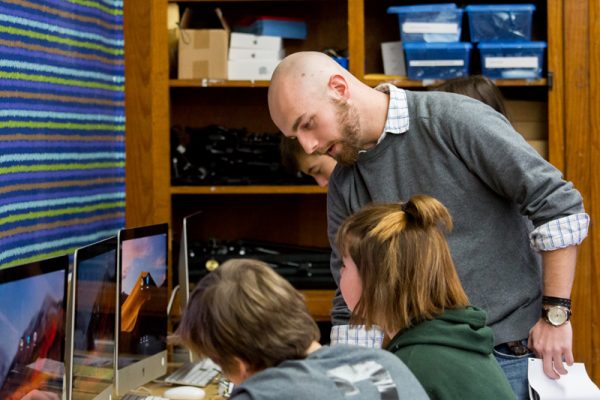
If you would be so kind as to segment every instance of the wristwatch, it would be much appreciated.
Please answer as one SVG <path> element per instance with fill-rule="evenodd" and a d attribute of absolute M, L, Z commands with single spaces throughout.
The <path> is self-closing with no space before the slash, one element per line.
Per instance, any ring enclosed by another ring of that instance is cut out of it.
<path fill-rule="evenodd" d="M 549 305 L 545 304 L 542 308 L 542 316 L 546 322 L 555 327 L 561 326 L 570 320 L 571 314 L 570 308 L 560 305 Z"/>

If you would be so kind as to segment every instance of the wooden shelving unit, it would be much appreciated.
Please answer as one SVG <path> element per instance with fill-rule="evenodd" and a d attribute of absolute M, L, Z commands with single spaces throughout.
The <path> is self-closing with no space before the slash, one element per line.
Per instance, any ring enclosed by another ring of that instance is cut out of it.
<path fill-rule="evenodd" d="M 135 20 L 135 30 L 126 41 L 128 62 L 127 166 L 127 225 L 132 226 L 165 221 L 170 223 L 176 241 L 182 217 L 198 208 L 208 207 L 214 215 L 210 224 L 218 224 L 220 215 L 228 226 L 219 226 L 218 233 L 231 240 L 254 231 L 259 240 L 272 237 L 295 244 L 327 246 L 326 225 L 326 191 L 315 186 L 175 186 L 171 184 L 169 128 L 175 124 L 198 127 L 214 124 L 265 132 L 276 130 L 268 114 L 266 98 L 269 81 L 247 81 L 179 80 L 169 75 L 166 17 L 168 2 L 209 10 L 217 6 L 222 8 L 226 18 L 235 18 L 246 13 L 272 15 L 298 15 L 305 18 L 309 25 L 309 36 L 306 41 L 290 41 L 285 44 L 287 53 L 303 50 L 322 50 L 329 47 L 347 49 L 352 73 L 372 87 L 387 81 L 405 88 L 419 90 L 438 82 L 409 80 L 404 77 L 382 75 L 379 42 L 399 39 L 396 17 L 385 14 L 385 8 L 394 3 L 386 0 L 253 0 L 249 1 L 165 0 L 128 0 L 125 5 L 131 20 Z M 564 124 L 562 120 L 563 76 L 562 12 L 564 0 L 538 0 L 538 20 L 543 20 L 546 30 L 542 39 L 548 41 L 547 70 L 553 74 L 552 89 L 541 101 L 547 104 L 547 134 L 550 161 L 560 168 L 564 167 Z M 544 91 L 548 84 L 548 79 L 533 80 L 501 80 L 496 83 L 502 88 Z M 278 232 L 270 236 L 263 226 L 251 227 L 261 218 L 246 218 L 247 208 L 238 205 L 267 203 L 259 212 L 263 221 L 276 220 L 270 227 Z M 330 299 L 331 293 L 319 294 L 319 305 L 323 306 L 323 297 Z M 140 66 L 139 59 L 147 60 L 147 66 Z M 131 72 L 130 64 L 141 70 Z M 325 314 L 321 308 L 319 319 Z"/>
<path fill-rule="evenodd" d="M 124 4 L 125 44 L 127 165 L 126 170 L 126 218 L 128 227 L 167 221 L 173 223 L 173 209 L 183 212 L 194 208 L 180 209 L 178 202 L 183 198 L 195 203 L 202 199 L 253 198 L 287 197 L 286 202 L 294 199 L 306 203 L 305 212 L 322 207 L 315 199 L 325 199 L 325 194 L 266 194 L 218 195 L 201 193 L 199 188 L 171 187 L 169 161 L 169 131 L 172 107 L 171 91 L 197 92 L 196 99 L 213 96 L 215 91 L 262 92 L 263 97 L 267 82 L 242 83 L 210 83 L 206 88 L 199 82 L 170 80 L 169 74 L 166 17 L 168 4 L 173 1 L 183 5 L 205 5 L 247 8 L 260 3 L 264 9 L 272 5 L 295 6 L 323 2 L 344 20 L 343 24 L 330 24 L 328 14 L 311 13 L 318 22 L 311 25 L 311 31 L 317 30 L 349 49 L 351 71 L 373 86 L 382 82 L 376 68 L 366 68 L 366 59 L 377 58 L 376 47 L 378 42 L 399 39 L 394 25 L 380 12 L 378 25 L 370 8 L 400 4 L 389 0 L 320 0 L 224 0 L 218 1 L 196 0 L 126 0 Z M 600 33 L 600 6 L 597 0 L 527 0 L 543 6 L 545 21 L 544 31 L 548 45 L 546 55 L 548 71 L 552 72 L 552 80 L 546 101 L 541 103 L 547 111 L 547 140 L 549 144 L 549 160 L 565 173 L 566 178 L 573 181 L 582 193 L 593 221 L 600 220 L 600 215 L 593 203 L 600 201 L 596 161 L 600 156 L 597 134 L 599 128 L 600 103 L 596 98 L 600 88 L 600 50 L 596 44 Z M 592 223 L 591 234 L 581 247 L 573 299 L 578 311 L 573 316 L 575 359 L 586 364 L 591 377 L 600 385 L 600 335 L 597 330 L 599 301 L 597 294 L 600 284 L 600 246 L 596 243 L 600 235 L 600 225 Z M 549 82 L 512 82 L 497 82 L 508 90 L 539 91 Z M 316 213 L 301 225 L 309 238 L 313 232 L 325 228 Z M 304 48 L 319 50 L 326 40 L 317 40 Z M 402 82 L 402 87 L 419 88 L 419 83 Z M 288 48 L 289 52 L 301 49 L 300 44 Z M 286 211 L 291 215 L 298 209 L 292 207 Z M 261 96 L 249 95 L 260 102 Z M 460 4 L 478 3 L 474 0 Z"/>

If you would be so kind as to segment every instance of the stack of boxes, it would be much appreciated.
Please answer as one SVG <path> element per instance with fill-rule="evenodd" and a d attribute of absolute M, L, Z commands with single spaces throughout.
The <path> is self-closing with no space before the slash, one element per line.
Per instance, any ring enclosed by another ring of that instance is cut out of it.
<path fill-rule="evenodd" d="M 307 26 L 305 21 L 299 19 L 274 17 L 259 17 L 246 26 L 236 26 L 232 33 L 221 11 L 218 7 L 214 13 L 204 13 L 192 7 L 187 7 L 179 21 L 179 7 L 175 4 L 169 4 L 169 26 L 173 38 L 170 42 L 171 59 L 177 52 L 177 79 L 234 80 L 270 80 L 273 71 L 285 55 L 282 39 L 305 39 L 307 35 Z M 173 58 L 171 65 L 175 64 Z"/>
<path fill-rule="evenodd" d="M 547 46 L 545 42 L 531 42 L 532 15 L 536 7 L 532 4 L 507 4 L 505 5 L 471 5 L 466 7 L 469 19 L 471 41 L 477 44 L 480 53 L 482 74 L 493 79 L 541 79 L 542 73 L 544 50 Z"/>
<path fill-rule="evenodd" d="M 389 14 L 398 14 L 401 37 L 405 54 L 408 78 L 416 80 L 433 79 L 448 79 L 468 75 L 470 58 L 471 44 L 460 42 L 463 10 L 452 3 L 441 4 L 406 6 L 394 6 L 387 9 Z"/>
<path fill-rule="evenodd" d="M 470 54 L 473 44 L 460 41 L 463 11 L 453 3 L 388 7 L 388 14 L 398 14 L 402 44 L 406 61 L 406 71 L 409 78 L 416 80 L 439 79 L 448 79 L 468 75 Z M 469 19 L 469 30 L 471 42 L 477 44 L 481 61 L 481 73 L 493 79 L 540 79 L 542 75 L 544 50 L 547 46 L 545 42 L 531 42 L 532 15 L 535 9 L 534 4 L 503 4 L 501 5 L 470 5 L 465 8 Z"/>
<path fill-rule="evenodd" d="M 270 80 L 273 71 L 285 55 L 283 44 L 283 39 L 305 39 L 307 34 L 307 27 L 305 21 L 299 19 L 267 16 L 261 16 L 251 21 L 247 24 L 236 26 L 231 36 L 228 64 L 228 80 Z"/>
<path fill-rule="evenodd" d="M 232 32 L 230 43 L 228 63 L 228 80 L 270 80 L 274 70 L 285 55 L 282 42 L 282 37 L 275 36 L 255 35 L 247 33 Z"/>

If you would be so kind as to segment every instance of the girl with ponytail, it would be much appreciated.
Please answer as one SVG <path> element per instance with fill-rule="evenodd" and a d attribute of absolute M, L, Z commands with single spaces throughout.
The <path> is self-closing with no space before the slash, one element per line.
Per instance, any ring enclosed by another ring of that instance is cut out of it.
<path fill-rule="evenodd" d="M 412 197 L 407 203 L 372 204 L 347 218 L 340 227 L 337 236 L 337 245 L 343 260 L 339 286 L 347 306 L 352 312 L 351 323 L 381 327 L 389 340 L 385 348 L 394 353 L 412 370 L 432 399 L 514 399 L 514 394 L 503 372 L 492 353 L 494 343 L 492 330 L 485 325 L 486 315 L 483 310 L 470 305 L 455 268 L 445 236 L 452 228 L 452 220 L 446 207 L 432 197 L 421 195 Z"/>

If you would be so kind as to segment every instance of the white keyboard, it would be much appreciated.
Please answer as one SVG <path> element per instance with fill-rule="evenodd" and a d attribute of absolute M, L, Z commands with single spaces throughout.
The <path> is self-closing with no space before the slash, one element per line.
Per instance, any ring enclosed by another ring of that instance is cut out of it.
<path fill-rule="evenodd" d="M 213 379 L 219 375 L 220 371 L 219 367 L 208 358 L 197 363 L 190 363 L 186 364 L 166 377 L 164 381 L 172 384 L 192 386 L 204 387 L 210 383 Z"/>

